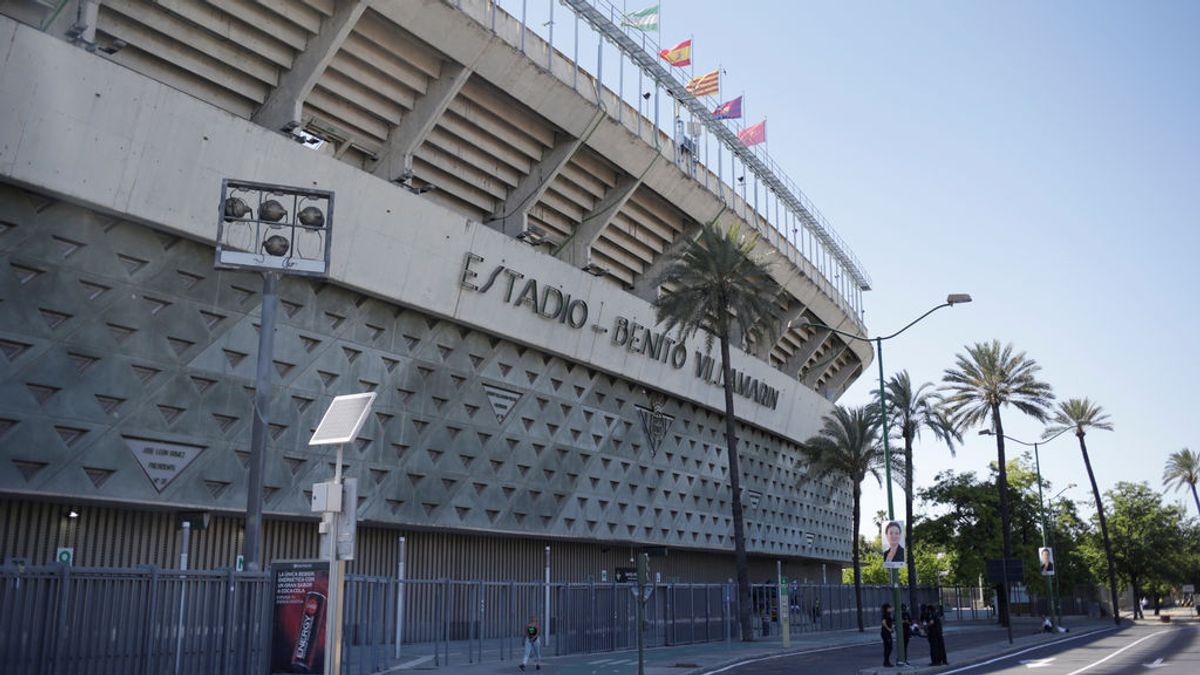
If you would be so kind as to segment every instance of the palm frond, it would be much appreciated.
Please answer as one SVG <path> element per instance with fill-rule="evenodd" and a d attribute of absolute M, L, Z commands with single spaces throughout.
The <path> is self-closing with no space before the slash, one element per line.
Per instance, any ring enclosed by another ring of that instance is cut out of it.
<path fill-rule="evenodd" d="M 1169 488 L 1177 490 L 1186 486 L 1196 487 L 1200 480 L 1200 453 L 1194 452 L 1187 448 L 1172 453 L 1168 458 L 1163 477 L 1164 485 Z"/>
<path fill-rule="evenodd" d="M 943 404 L 949 419 L 957 432 L 990 422 L 994 409 L 1011 406 L 1040 421 L 1048 419 L 1054 395 L 1050 385 L 1038 379 L 1041 367 L 1023 352 L 1016 353 L 1011 344 L 1002 346 L 998 340 L 967 346 L 965 354 L 956 355 L 955 366 L 944 371 L 942 391 L 944 396 Z"/>
<path fill-rule="evenodd" d="M 1077 435 L 1084 435 L 1090 429 L 1113 431 L 1113 426 L 1102 407 L 1086 398 L 1074 398 L 1064 401 L 1060 401 L 1049 424 L 1045 430 L 1043 437 L 1047 438 L 1067 430 L 1074 430 Z"/>

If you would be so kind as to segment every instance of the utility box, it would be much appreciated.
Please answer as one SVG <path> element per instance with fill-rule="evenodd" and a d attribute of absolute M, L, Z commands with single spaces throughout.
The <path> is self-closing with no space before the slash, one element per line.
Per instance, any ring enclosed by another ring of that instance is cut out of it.
<path fill-rule="evenodd" d="M 311 507 L 311 512 L 327 512 L 340 513 L 342 509 L 342 486 L 329 480 L 329 482 L 313 483 Z"/>

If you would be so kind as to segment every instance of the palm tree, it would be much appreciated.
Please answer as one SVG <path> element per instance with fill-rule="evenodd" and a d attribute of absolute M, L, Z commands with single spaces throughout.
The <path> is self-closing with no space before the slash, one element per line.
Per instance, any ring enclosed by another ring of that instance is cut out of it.
<path fill-rule="evenodd" d="M 919 607 L 917 596 L 917 573 L 915 563 L 914 543 L 912 535 L 913 517 L 913 445 L 924 429 L 932 434 L 935 438 L 946 443 L 953 456 L 955 440 L 961 442 L 961 436 L 954 428 L 941 407 L 942 397 L 935 391 L 933 383 L 925 382 L 914 390 L 908 371 L 901 371 L 890 378 L 885 385 L 886 402 L 888 407 L 890 432 L 896 432 L 904 442 L 904 464 L 906 468 L 904 484 L 906 523 L 907 567 L 910 609 Z"/>
<path fill-rule="evenodd" d="M 750 585 L 745 540 L 733 396 L 733 379 L 730 355 L 730 340 L 735 327 L 746 337 L 778 323 L 765 320 L 776 313 L 778 286 L 768 272 L 764 263 L 752 254 L 757 238 L 744 236 L 736 225 L 724 231 L 713 222 L 703 225 L 695 241 L 672 262 L 659 281 L 666 289 L 654 303 L 658 320 L 669 331 L 678 326 L 681 341 L 701 330 L 706 331 L 706 344 L 710 349 L 714 339 L 719 340 L 724 394 L 726 437 L 734 533 L 736 571 L 738 580 L 739 616 L 743 640 L 752 641 Z"/>
<path fill-rule="evenodd" d="M 1094 429 L 1112 431 L 1113 427 L 1102 407 L 1085 399 L 1070 399 L 1060 403 L 1050 424 L 1045 431 L 1045 438 L 1073 429 L 1078 440 L 1091 485 L 1096 504 L 1107 561 L 1111 599 L 1115 623 L 1119 626 L 1118 596 L 1114 560 L 1101 495 L 1096 482 L 1085 442 L 1085 436 L 1088 429 Z"/>
<path fill-rule="evenodd" d="M 819 434 L 802 443 L 799 450 L 809 461 L 808 479 L 817 480 L 833 475 L 848 479 L 853 486 L 852 555 L 858 627 L 860 632 L 864 631 L 860 554 L 859 548 L 862 483 L 869 474 L 882 484 L 881 471 L 884 466 L 884 454 L 880 441 L 880 420 L 875 405 L 850 409 L 840 405 L 823 418 L 823 425 Z"/>
<path fill-rule="evenodd" d="M 1046 421 L 1053 396 L 1051 386 L 1037 379 L 1040 366 L 1023 352 L 1014 354 L 1012 344 L 1002 346 L 998 340 L 967 346 L 967 355 L 957 354 L 955 368 L 945 370 L 943 378 L 946 395 L 944 402 L 954 427 L 960 432 L 979 425 L 989 425 L 996 439 L 998 466 L 997 488 L 999 495 L 1002 536 L 1002 551 L 1005 559 L 1011 558 L 1010 513 L 1007 486 L 1007 471 L 1001 408 L 1010 405 L 1040 421 Z M 1001 623 L 1007 626 L 1009 621 L 1008 604 L 1008 579 L 1001 582 L 1001 592 L 998 604 Z"/>
<path fill-rule="evenodd" d="M 1185 484 L 1190 486 L 1197 508 L 1200 513 L 1200 497 L 1197 493 L 1197 484 L 1200 480 L 1200 453 L 1194 452 L 1187 448 L 1170 454 L 1164 471 L 1163 478 L 1166 487 L 1176 489 L 1182 488 Z"/>

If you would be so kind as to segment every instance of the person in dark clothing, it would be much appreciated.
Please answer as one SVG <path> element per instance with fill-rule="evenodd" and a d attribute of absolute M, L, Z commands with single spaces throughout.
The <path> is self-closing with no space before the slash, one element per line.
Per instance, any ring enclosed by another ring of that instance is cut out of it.
<path fill-rule="evenodd" d="M 892 608 L 890 604 L 886 603 L 881 606 L 882 613 L 881 628 L 881 638 L 883 642 L 884 652 L 883 667 L 893 667 L 891 660 L 891 656 L 893 648 L 894 619 L 892 615 Z"/>
<path fill-rule="evenodd" d="M 948 665 L 942 622 L 937 612 L 932 608 L 928 608 L 923 617 L 923 624 L 929 643 L 930 648 L 931 666 Z"/>

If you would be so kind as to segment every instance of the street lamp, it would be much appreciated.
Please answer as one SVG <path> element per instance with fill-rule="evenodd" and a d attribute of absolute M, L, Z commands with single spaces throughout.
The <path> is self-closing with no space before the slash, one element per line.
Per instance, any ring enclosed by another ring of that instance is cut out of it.
<path fill-rule="evenodd" d="M 322 277 L 326 275 L 329 267 L 334 196 L 333 192 L 228 179 L 224 179 L 218 209 L 215 267 L 219 268 L 253 270 L 262 273 L 263 285 L 248 484 L 244 552 L 246 569 L 254 571 L 261 569 L 262 558 L 261 547 L 263 484 L 271 391 L 271 375 L 279 280 L 282 273 Z"/>
<path fill-rule="evenodd" d="M 932 308 L 892 334 L 870 338 L 864 337 L 829 327 L 806 322 L 802 324 L 826 330 L 848 339 L 875 343 L 879 374 L 879 394 L 881 410 L 882 433 L 885 456 L 885 479 L 887 487 L 888 515 L 889 520 L 895 520 L 891 471 L 891 456 L 889 442 L 887 409 L 882 350 L 883 341 L 895 338 L 937 310 L 959 304 L 971 303 L 972 299 L 968 293 L 949 294 L 945 302 Z M 892 567 L 891 574 L 894 607 L 899 614 L 901 604 L 901 594 L 898 582 L 898 570 Z M 898 657 L 900 661 L 906 661 L 906 645 L 902 631 L 897 631 Z M 907 546 L 912 546 L 912 542 L 906 542 Z"/>
<path fill-rule="evenodd" d="M 1043 496 L 1042 479 L 1040 472 L 1040 463 L 1039 446 L 1049 442 L 1060 436 L 1068 430 L 1073 430 L 1072 426 L 1063 430 L 1047 439 L 1031 443 L 1025 442 L 1007 435 L 1003 435 L 1004 439 L 1026 446 L 1033 447 L 1035 455 L 1035 465 L 1039 496 L 1039 503 L 1043 548 L 1047 547 L 1046 503 Z M 1048 575 L 1046 580 L 1050 595 L 1051 611 L 1056 626 L 1060 624 L 1060 618 L 1055 611 L 1056 579 L 1057 574 Z M 979 431 L 979 435 L 988 436 L 995 435 L 993 430 L 984 429 Z M 1073 484 L 1064 490 L 1074 486 Z M 1007 589 L 1007 582 L 1004 588 Z"/>

